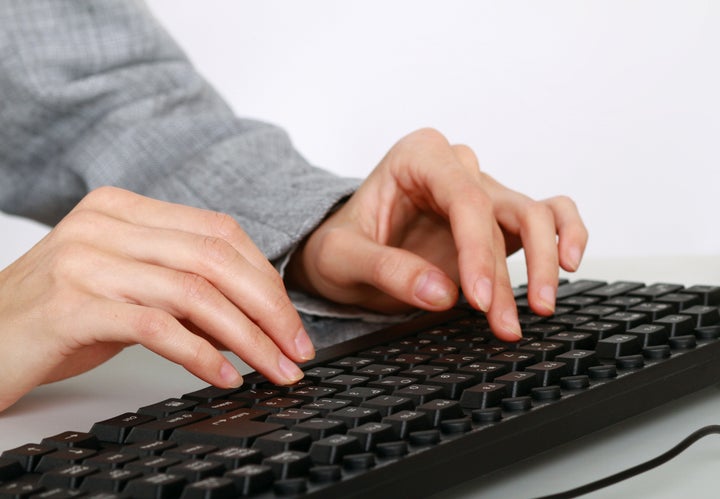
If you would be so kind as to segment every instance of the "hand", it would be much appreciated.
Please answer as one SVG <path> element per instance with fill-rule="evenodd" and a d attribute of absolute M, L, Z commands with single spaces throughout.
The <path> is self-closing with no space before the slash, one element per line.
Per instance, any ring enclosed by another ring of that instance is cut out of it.
<path fill-rule="evenodd" d="M 289 264 L 286 279 L 289 284 L 334 301 L 384 312 L 399 312 L 411 306 L 433 311 L 448 309 L 457 301 L 459 284 L 471 306 L 486 312 L 493 331 L 500 339 L 517 340 L 521 333 L 505 257 L 524 245 L 528 267 L 528 300 L 535 313 L 547 315 L 554 311 L 559 266 L 571 272 L 578 268 L 587 240 L 587 232 L 573 202 L 564 196 L 538 202 L 506 188 L 481 171 L 474 153 L 466 146 L 452 145 L 437 131 L 425 129 L 410 134 L 394 146 L 353 196 L 311 234 Z"/>
<path fill-rule="evenodd" d="M 157 201 L 115 188 L 102 188 L 92 192 L 37 245 L 0 273 L 0 380 L 0 410 L 6 408 L 34 386 L 79 374 L 109 359 L 127 345 L 138 343 L 183 366 L 203 380 L 220 387 L 238 387 L 243 379 L 216 347 L 222 344 L 277 384 L 291 384 L 303 375 L 295 363 L 314 357 L 313 347 L 275 269 L 228 215 Z"/>

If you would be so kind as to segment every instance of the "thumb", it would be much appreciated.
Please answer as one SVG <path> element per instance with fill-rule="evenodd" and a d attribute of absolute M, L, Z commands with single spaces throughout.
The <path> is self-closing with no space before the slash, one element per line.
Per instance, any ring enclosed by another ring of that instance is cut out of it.
<path fill-rule="evenodd" d="M 370 290 L 364 298 L 359 301 L 361 305 L 378 310 L 387 311 L 390 297 L 415 307 L 433 311 L 445 310 L 453 306 L 458 298 L 458 286 L 444 271 L 416 254 L 406 250 L 380 244 L 363 235 L 350 231 L 344 231 L 344 236 L 335 240 L 341 247 L 336 248 L 334 254 L 343 256 L 344 265 L 335 267 L 343 274 L 341 281 L 368 285 L 387 295 L 378 297 L 376 291 Z"/>

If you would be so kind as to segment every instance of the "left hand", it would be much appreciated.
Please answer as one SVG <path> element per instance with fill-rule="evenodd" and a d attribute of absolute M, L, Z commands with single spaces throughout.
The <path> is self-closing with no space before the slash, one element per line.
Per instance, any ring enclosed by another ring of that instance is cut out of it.
<path fill-rule="evenodd" d="M 449 309 L 457 301 L 459 284 L 471 306 L 485 312 L 496 337 L 514 342 L 521 334 L 505 257 L 524 246 L 528 268 L 528 300 L 535 313 L 549 315 L 554 311 L 559 268 L 574 272 L 579 265 L 589 236 L 575 205 L 568 197 L 556 197 L 538 202 L 505 187 L 480 170 L 475 154 L 465 145 L 451 145 L 439 132 L 425 128 L 406 136 L 394 146 L 351 198 L 312 233 L 291 260 L 285 277 L 290 285 L 337 302 L 389 313 L 404 311 L 412 307 L 435 311 Z"/>

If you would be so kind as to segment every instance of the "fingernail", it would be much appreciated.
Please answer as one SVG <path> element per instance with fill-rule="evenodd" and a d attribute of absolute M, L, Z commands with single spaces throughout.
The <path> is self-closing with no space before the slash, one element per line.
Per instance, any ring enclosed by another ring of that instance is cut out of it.
<path fill-rule="evenodd" d="M 488 312 L 492 298 L 492 284 L 490 280 L 486 278 L 481 278 L 476 281 L 474 286 L 473 293 L 474 298 L 479 308 L 484 312 Z"/>
<path fill-rule="evenodd" d="M 546 285 L 542 287 L 539 291 L 539 295 L 540 301 L 545 308 L 551 312 L 555 312 L 555 305 L 556 297 L 555 290 L 553 286 Z"/>
<path fill-rule="evenodd" d="M 424 273 L 419 279 L 415 289 L 415 296 L 422 301 L 433 306 L 448 306 L 452 304 L 453 297 L 448 288 L 448 278 L 443 274 L 435 270 L 431 270 Z"/>
<path fill-rule="evenodd" d="M 220 375 L 223 380 L 228 387 L 232 388 L 236 388 L 241 386 L 243 382 L 243 378 L 234 367 L 233 365 L 226 361 L 221 367 L 220 371 Z"/>
<path fill-rule="evenodd" d="M 292 384 L 298 381 L 303 377 L 303 372 L 289 359 L 283 355 L 279 355 L 278 366 L 280 370 L 286 379 L 285 384 Z"/>
<path fill-rule="evenodd" d="M 509 333 L 518 338 L 522 338 L 522 335 L 519 323 L 517 312 L 515 309 L 509 308 L 504 311 L 501 316 L 501 320 L 505 328 L 505 331 Z"/>
<path fill-rule="evenodd" d="M 301 358 L 306 361 L 315 358 L 315 350 L 313 345 L 306 331 L 302 327 L 295 337 L 295 345 L 298 353 Z"/>

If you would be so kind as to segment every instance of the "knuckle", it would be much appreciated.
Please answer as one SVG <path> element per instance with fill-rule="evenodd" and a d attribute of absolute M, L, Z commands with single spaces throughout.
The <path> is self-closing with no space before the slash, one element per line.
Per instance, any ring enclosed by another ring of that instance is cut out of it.
<path fill-rule="evenodd" d="M 532 221 L 541 219 L 545 219 L 545 220 L 553 218 L 553 212 L 551 208 L 544 203 L 532 201 L 530 201 L 525 208 L 525 218 L 526 222 L 532 223 Z"/>
<path fill-rule="evenodd" d="M 134 326 L 134 330 L 137 334 L 139 343 L 143 344 L 156 342 L 158 338 L 164 336 L 171 330 L 174 319 L 167 313 L 159 309 L 147 308 L 136 316 Z"/>
<path fill-rule="evenodd" d="M 401 272 L 402 265 L 400 260 L 391 252 L 384 252 L 380 255 L 376 256 L 371 266 L 370 272 L 371 278 L 373 283 L 390 282 L 396 282 L 396 278 Z"/>
<path fill-rule="evenodd" d="M 413 132 L 410 136 L 415 139 L 420 140 L 427 143 L 440 143 L 443 145 L 448 145 L 448 142 L 445 136 L 440 132 L 438 130 L 431 127 L 425 127 L 417 130 Z"/>
<path fill-rule="evenodd" d="M 215 265 L 222 266 L 228 264 L 232 259 L 236 257 L 237 253 L 231 245 L 225 240 L 221 238 L 212 236 L 204 236 L 201 241 L 201 262 L 206 265 L 215 266 Z"/>
<path fill-rule="evenodd" d="M 126 198 L 129 192 L 113 186 L 102 186 L 91 190 L 88 194 L 87 193 L 77 206 L 81 207 L 90 208 L 95 206 L 104 205 L 115 202 L 120 199 Z"/>
<path fill-rule="evenodd" d="M 209 298 L 212 291 L 213 287 L 208 280 L 197 274 L 191 273 L 181 273 L 179 278 L 180 280 L 180 287 L 184 296 L 194 302 L 203 301 Z"/>
<path fill-rule="evenodd" d="M 231 216 L 227 214 L 219 212 L 209 212 L 209 225 L 211 233 L 224 240 L 235 240 L 239 238 L 244 238 L 245 234 L 235 219 Z"/>
<path fill-rule="evenodd" d="M 454 152 L 458 158 L 461 163 L 465 166 L 470 168 L 474 170 L 479 170 L 480 168 L 479 161 L 473 149 L 468 146 L 464 144 L 457 144 L 452 146 Z"/>

